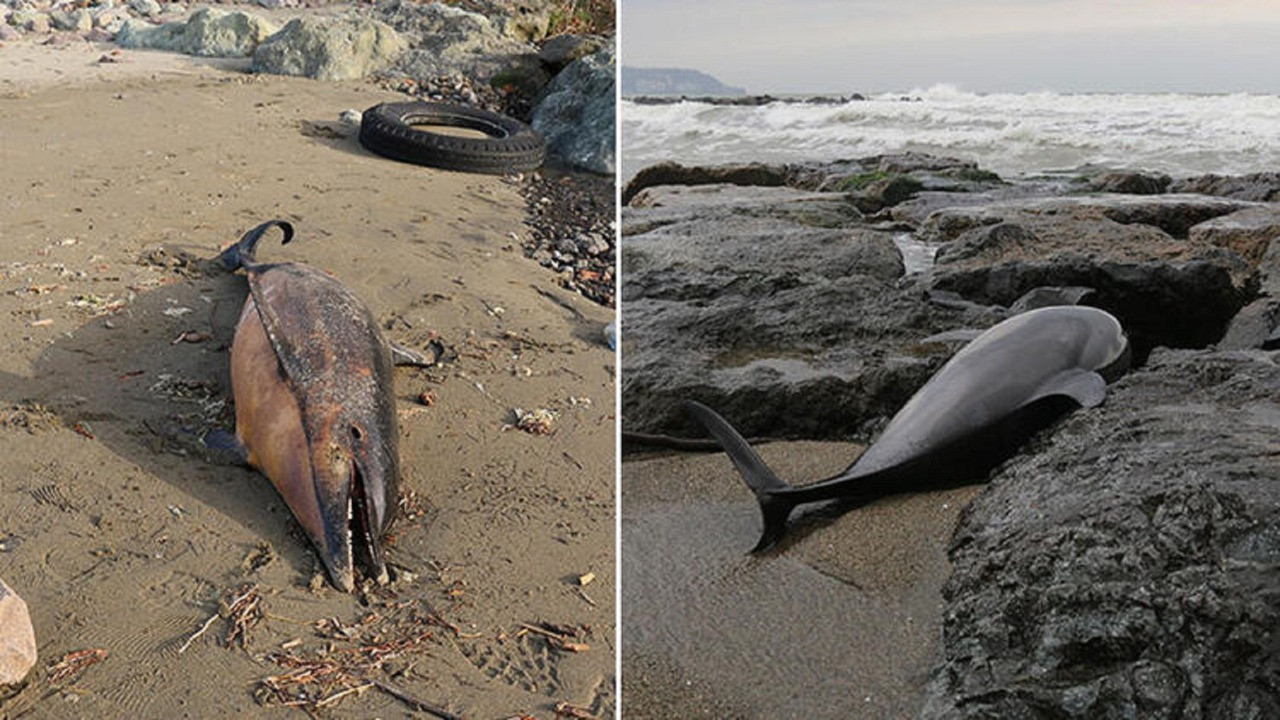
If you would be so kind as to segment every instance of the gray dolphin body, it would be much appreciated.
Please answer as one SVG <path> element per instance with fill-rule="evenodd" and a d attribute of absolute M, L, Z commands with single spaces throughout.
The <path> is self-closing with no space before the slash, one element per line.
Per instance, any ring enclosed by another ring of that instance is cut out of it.
<path fill-rule="evenodd" d="M 983 332 L 947 362 L 896 414 L 875 444 L 842 473 L 807 486 L 792 487 L 777 477 L 726 420 L 707 407 L 689 400 L 684 406 L 720 443 L 760 502 L 765 528 L 755 551 L 765 550 L 781 539 L 788 516 L 798 504 L 835 499 L 865 500 L 897 492 L 947 486 L 982 478 L 1037 431 L 1076 407 L 1094 407 L 1105 399 L 1106 383 L 1126 371 L 1130 358 L 1129 343 L 1118 321 L 1107 312 L 1089 307 L 1048 307 L 1019 314 Z"/>

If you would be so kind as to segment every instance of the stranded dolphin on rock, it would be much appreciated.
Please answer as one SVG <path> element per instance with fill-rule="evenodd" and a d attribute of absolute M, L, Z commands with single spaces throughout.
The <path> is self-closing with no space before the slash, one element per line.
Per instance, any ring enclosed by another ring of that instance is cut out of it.
<path fill-rule="evenodd" d="M 780 480 L 727 421 L 704 405 L 688 400 L 684 406 L 716 438 L 758 499 L 765 526 L 755 552 L 767 550 L 781 538 L 790 512 L 799 504 L 832 499 L 863 501 L 898 492 L 948 486 L 981 478 L 1036 432 L 1075 407 L 1094 407 L 1104 400 L 1107 383 L 1129 368 L 1130 345 L 1117 319 L 1104 311 L 1089 307 L 1046 307 L 1015 316 L 986 330 L 956 354 L 895 415 L 877 441 L 844 472 L 811 485 L 794 487 Z"/>
<path fill-rule="evenodd" d="M 259 263 L 254 260 L 255 245 L 272 226 L 282 229 L 285 244 L 294 236 L 291 224 L 276 219 L 253 228 L 217 258 L 227 270 L 244 269 L 250 288 L 231 347 L 231 373 L 236 412 L 236 437 L 223 439 L 242 459 L 268 476 L 316 547 L 334 585 L 347 592 L 355 588 L 353 566 L 358 562 L 365 576 L 383 584 L 388 578 L 380 540 L 396 512 L 399 472 L 398 433 L 393 394 L 393 364 L 390 350 L 367 307 L 332 276 L 308 265 L 296 263 Z"/>

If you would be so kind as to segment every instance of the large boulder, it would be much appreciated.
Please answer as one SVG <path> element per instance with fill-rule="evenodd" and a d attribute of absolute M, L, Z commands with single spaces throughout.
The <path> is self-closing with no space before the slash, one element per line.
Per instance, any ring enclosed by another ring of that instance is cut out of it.
<path fill-rule="evenodd" d="M 406 50 L 407 44 L 393 28 L 379 21 L 360 17 L 330 18 L 315 16 L 303 16 L 292 20 L 279 31 L 261 44 L 253 54 L 252 71 L 262 73 L 303 76 L 328 81 L 361 79 L 389 66 Z"/>
<path fill-rule="evenodd" d="M 1200 347 L 1220 339 L 1233 315 L 1249 300 L 1255 267 L 1234 252 L 1206 240 L 1190 240 L 1188 230 L 1202 221 L 1234 212 L 1250 204 L 1212 198 L 1184 196 L 1108 197 L 1039 199 L 943 209 L 928 217 L 919 234 L 941 244 L 931 282 L 934 289 L 952 292 L 976 303 L 1007 305 L 1037 286 L 1087 286 L 1097 291 L 1088 302 L 1116 314 L 1129 332 L 1140 360 L 1153 346 Z"/>
<path fill-rule="evenodd" d="M 1280 674 L 1280 574 L 1280 467 L 1273 456 L 1280 425 L 1280 371 L 1269 353 L 1159 350 L 1146 365 L 1118 382 L 1101 408 L 1075 414 L 1005 465 L 964 514 L 949 549 L 954 571 L 945 588 L 944 653 L 930 686 L 923 718 L 1280 718 L 1276 679 Z"/>
<path fill-rule="evenodd" d="M 392 0 L 377 5 L 379 17 L 408 39 L 409 47 L 396 63 L 396 70 L 424 84 L 440 76 L 462 76 L 490 83 L 501 73 L 510 70 L 516 58 L 527 55 L 536 66 L 537 49 L 524 38 L 528 35 L 527 21 L 539 25 L 542 10 L 535 7 L 526 12 L 515 6 L 510 15 L 493 6 L 485 7 L 485 14 L 441 2 L 422 3 L 405 0 Z"/>
<path fill-rule="evenodd" d="M 613 174 L 615 170 L 615 75 L 616 65 L 614 47 L 611 43 L 599 51 L 574 61 L 552 79 L 534 105 L 531 120 L 531 125 L 546 137 L 549 150 L 573 167 L 601 174 Z"/>
<path fill-rule="evenodd" d="M 257 47 L 269 36 L 276 32 L 276 26 L 261 18 L 241 11 L 229 12 L 207 6 L 195 12 L 186 21 L 168 23 L 157 26 L 140 20 L 128 20 L 121 26 L 115 40 L 121 47 L 166 50 L 191 55 L 211 57 L 242 57 L 252 55 Z"/>
<path fill-rule="evenodd" d="M 37 660 L 37 647 L 28 610 L 25 602 L 0 579 L 0 686 L 21 682 L 25 677 Z"/>
<path fill-rule="evenodd" d="M 1173 180 L 1167 175 L 1127 171 L 1106 172 L 1087 181 L 1091 190 L 1099 192 L 1145 195 L 1162 194 Z"/>

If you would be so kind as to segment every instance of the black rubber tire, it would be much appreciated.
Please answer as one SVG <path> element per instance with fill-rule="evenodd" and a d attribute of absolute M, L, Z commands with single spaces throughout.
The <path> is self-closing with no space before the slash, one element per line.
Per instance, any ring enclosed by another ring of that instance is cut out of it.
<path fill-rule="evenodd" d="M 541 134 L 518 120 L 481 109 L 458 105 L 416 101 L 400 103 L 382 103 L 363 112 L 359 137 L 360 143 L 370 151 L 396 160 L 445 169 L 488 174 L 502 174 L 528 171 L 540 167 L 545 159 L 546 143 Z M 484 132 L 488 138 L 460 137 L 435 133 L 415 128 L 415 124 L 463 127 Z"/>

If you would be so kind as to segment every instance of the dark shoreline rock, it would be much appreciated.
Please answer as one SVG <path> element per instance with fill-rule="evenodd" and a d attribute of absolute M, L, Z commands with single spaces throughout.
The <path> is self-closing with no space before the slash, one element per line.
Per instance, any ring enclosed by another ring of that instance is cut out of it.
<path fill-rule="evenodd" d="M 1275 717 L 1280 711 L 1274 680 L 1280 673 L 1280 658 L 1273 650 L 1280 628 L 1280 576 L 1274 570 L 1280 549 L 1280 470 L 1272 460 L 1274 438 L 1280 427 L 1280 371 L 1267 352 L 1159 351 L 1144 368 L 1119 381 L 1105 404 L 1093 412 L 1075 414 L 1005 466 L 965 512 L 952 544 L 953 575 L 945 587 L 944 657 L 931 685 L 923 718 L 1053 717 L 1076 718 L 1165 717 Z"/>

